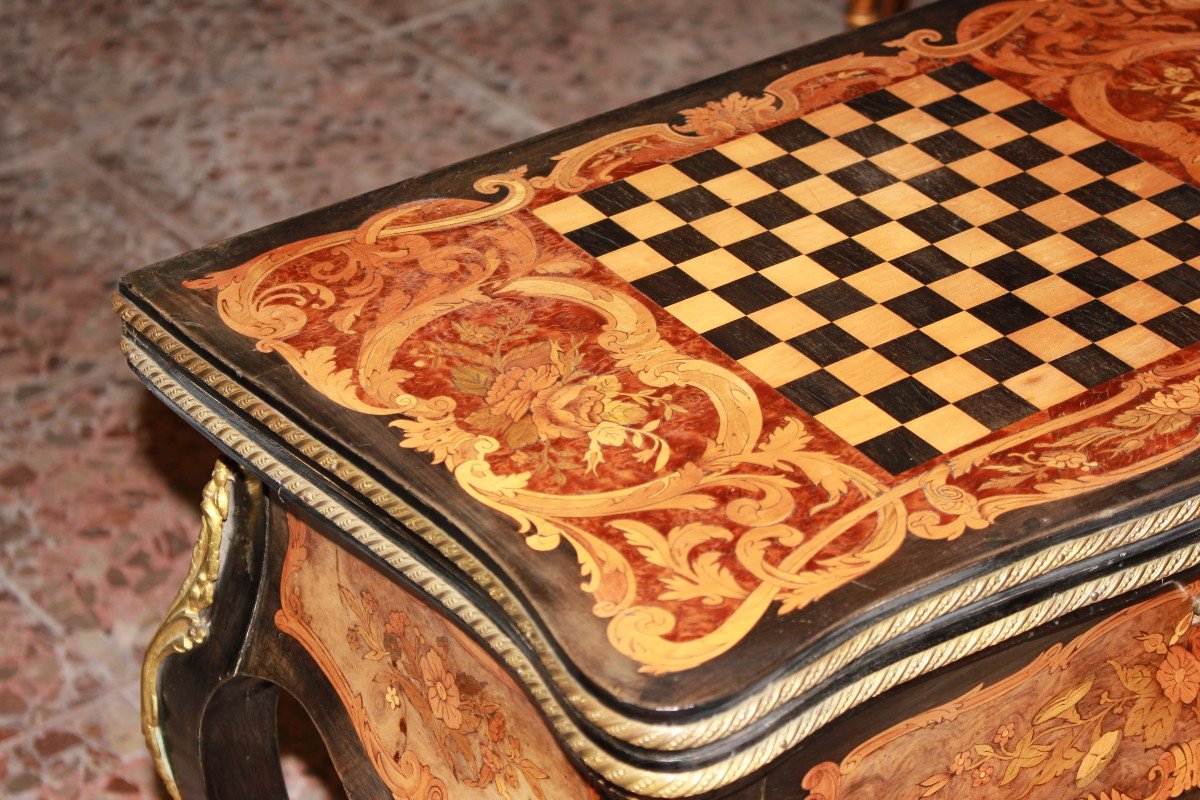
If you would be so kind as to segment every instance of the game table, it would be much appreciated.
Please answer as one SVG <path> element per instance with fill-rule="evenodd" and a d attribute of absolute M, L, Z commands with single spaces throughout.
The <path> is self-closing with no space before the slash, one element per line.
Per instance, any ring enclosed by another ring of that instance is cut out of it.
<path fill-rule="evenodd" d="M 1040 798 L 1127 800 L 1189 796 L 1200 786 L 1200 498 L 1200 6 L 1190 0 L 946 0 L 128 274 L 115 297 L 127 360 L 151 391 L 207 436 L 224 454 L 203 492 L 201 528 L 187 578 L 148 651 L 143 672 L 143 730 L 173 798 L 284 797 L 274 712 L 280 691 L 291 693 L 314 719 L 351 798 Z"/>

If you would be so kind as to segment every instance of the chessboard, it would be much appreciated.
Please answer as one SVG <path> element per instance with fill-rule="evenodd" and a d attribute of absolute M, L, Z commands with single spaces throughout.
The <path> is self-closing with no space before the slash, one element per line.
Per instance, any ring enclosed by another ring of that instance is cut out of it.
<path fill-rule="evenodd" d="M 539 208 L 537 216 L 887 471 L 898 475 L 1200 340 L 1200 192 L 1002 82 L 966 64 L 955 64 Z"/>

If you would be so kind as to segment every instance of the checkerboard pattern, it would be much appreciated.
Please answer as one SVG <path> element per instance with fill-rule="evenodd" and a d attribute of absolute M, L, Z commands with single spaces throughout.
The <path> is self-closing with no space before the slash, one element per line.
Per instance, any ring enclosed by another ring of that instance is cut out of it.
<path fill-rule="evenodd" d="M 535 214 L 888 471 L 898 474 L 1200 340 L 1200 192 L 975 68 L 959 63 L 542 207 Z"/>

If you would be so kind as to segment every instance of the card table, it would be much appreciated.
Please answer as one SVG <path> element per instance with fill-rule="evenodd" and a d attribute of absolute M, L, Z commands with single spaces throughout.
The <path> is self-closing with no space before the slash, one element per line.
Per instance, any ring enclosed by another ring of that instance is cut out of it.
<path fill-rule="evenodd" d="M 1200 20 L 1195 0 L 947 0 L 128 274 L 115 297 L 128 362 L 153 392 L 223 451 L 203 496 L 201 526 L 189 572 L 145 658 L 142 701 L 146 741 L 172 798 L 285 798 L 274 715 L 280 691 L 295 696 L 319 729 L 351 799 L 665 798 L 1138 800 L 1192 796 L 1200 785 Z"/>

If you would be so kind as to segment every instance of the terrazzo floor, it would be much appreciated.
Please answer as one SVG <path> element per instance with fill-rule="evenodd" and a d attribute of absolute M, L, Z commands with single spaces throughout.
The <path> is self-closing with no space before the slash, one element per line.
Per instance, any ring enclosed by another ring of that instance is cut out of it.
<path fill-rule="evenodd" d="M 216 452 L 140 387 L 119 355 L 109 294 L 125 271 L 837 32 L 841 27 L 841 0 L 569 0 L 128 0 L 0 0 L 0 798 L 166 798 L 140 740 L 137 677 L 143 648 L 184 574 L 198 519 L 196 502 Z M 286 773 L 294 800 L 339 797 L 337 782 L 302 711 L 287 703 L 281 711 Z"/>

